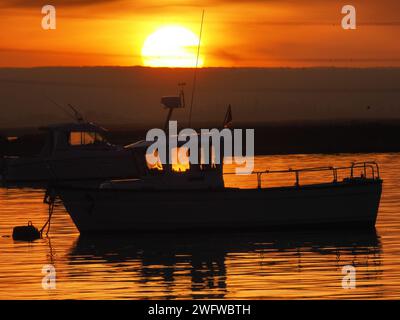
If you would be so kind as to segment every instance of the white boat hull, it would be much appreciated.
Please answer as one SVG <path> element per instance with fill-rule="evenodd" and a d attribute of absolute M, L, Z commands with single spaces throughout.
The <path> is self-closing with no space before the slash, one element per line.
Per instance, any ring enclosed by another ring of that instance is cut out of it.
<path fill-rule="evenodd" d="M 228 188 L 217 190 L 173 190 L 169 191 L 96 189 L 73 187 L 59 187 L 56 191 L 78 229 L 81 233 L 135 231 L 146 231 L 230 229 L 268 229 L 284 227 L 313 226 L 335 226 L 339 228 L 345 228 L 349 226 L 373 227 L 376 221 L 382 189 L 382 179 L 362 179 L 326 184 L 292 187 L 253 189 L 234 189 Z"/>

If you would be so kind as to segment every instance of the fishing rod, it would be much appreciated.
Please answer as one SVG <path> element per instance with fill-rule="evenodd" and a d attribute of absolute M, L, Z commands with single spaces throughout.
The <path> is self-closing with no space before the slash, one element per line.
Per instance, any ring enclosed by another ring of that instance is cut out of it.
<path fill-rule="evenodd" d="M 73 114 L 68 111 L 61 105 L 52 99 L 46 96 L 46 99 L 53 103 L 56 106 L 61 110 L 69 117 L 75 121 L 76 121 L 79 123 L 84 122 L 84 119 L 82 115 L 75 107 L 70 104 L 66 105 L 73 111 Z"/>
<path fill-rule="evenodd" d="M 66 115 L 74 120 L 76 120 L 75 116 L 69 112 L 61 105 L 57 103 L 57 102 L 50 98 L 46 96 L 46 99 L 52 103 L 65 113 Z"/>

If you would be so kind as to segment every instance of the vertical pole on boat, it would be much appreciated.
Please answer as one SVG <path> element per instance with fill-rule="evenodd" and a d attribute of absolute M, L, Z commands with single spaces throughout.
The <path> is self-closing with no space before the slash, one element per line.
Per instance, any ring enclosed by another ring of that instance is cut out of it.
<path fill-rule="evenodd" d="M 364 161 L 364 177 L 365 179 L 367 175 L 366 171 L 367 169 L 366 168 L 366 164 Z"/>
<path fill-rule="evenodd" d="M 255 173 L 257 174 L 257 185 L 258 189 L 261 189 L 261 177 L 262 173 L 260 172 Z"/>
<path fill-rule="evenodd" d="M 351 179 L 353 179 L 354 167 L 354 162 L 352 162 L 351 171 L 351 176 L 350 174 Z"/>
<path fill-rule="evenodd" d="M 164 131 L 167 132 L 167 130 L 169 135 L 168 126 L 169 128 L 169 122 L 171 118 L 173 110 L 173 108 L 169 108 L 169 109 L 166 121 L 164 127 Z"/>
<path fill-rule="evenodd" d="M 192 113 L 194 99 L 195 91 L 197 76 L 198 63 L 199 59 L 200 50 L 202 34 L 203 25 L 204 17 L 204 9 L 202 12 L 202 16 L 200 29 L 199 38 L 199 42 L 197 50 L 197 54 L 195 67 L 193 81 L 193 86 L 192 91 L 190 108 L 189 113 L 189 122 L 188 126 L 190 129 L 191 125 Z"/>

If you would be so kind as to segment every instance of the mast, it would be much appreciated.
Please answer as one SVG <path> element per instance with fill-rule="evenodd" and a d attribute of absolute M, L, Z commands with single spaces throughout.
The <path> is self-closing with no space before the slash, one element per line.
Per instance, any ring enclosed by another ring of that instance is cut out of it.
<path fill-rule="evenodd" d="M 194 99 L 195 91 L 197 76 L 198 63 L 199 59 L 200 50 L 202 34 L 203 25 L 204 17 L 204 9 L 202 12 L 202 16 L 200 29 L 199 38 L 199 42 L 197 52 L 196 63 L 194 73 L 193 81 L 193 85 L 191 99 L 189 115 L 189 122 L 188 126 L 189 128 L 191 127 L 192 113 Z"/>

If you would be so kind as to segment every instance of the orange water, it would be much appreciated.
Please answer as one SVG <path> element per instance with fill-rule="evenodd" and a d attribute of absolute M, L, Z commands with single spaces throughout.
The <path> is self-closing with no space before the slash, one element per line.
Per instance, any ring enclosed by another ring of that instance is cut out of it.
<path fill-rule="evenodd" d="M 43 190 L 10 190 L 0 189 L 0 299 L 124 299 L 225 298 L 229 299 L 334 298 L 399 298 L 400 292 L 400 154 L 353 155 L 302 155 L 257 157 L 255 163 L 256 169 L 278 169 L 328 165 L 343 165 L 355 160 L 375 160 L 379 162 L 384 185 L 376 232 L 354 232 L 336 233 L 315 231 L 270 233 L 271 232 L 178 235 L 134 235 L 122 237 L 99 237 L 81 238 L 63 207 L 57 209 L 52 222 L 50 237 L 30 243 L 12 241 L 11 235 L 13 226 L 26 224 L 29 219 L 38 227 L 46 221 L 47 207 L 43 203 Z M 56 267 L 56 288 L 49 290 L 42 289 L 42 266 L 50 263 Z M 342 289 L 342 268 L 346 265 L 356 266 L 356 287 L 352 289 Z M 226 185 L 246 187 L 256 186 L 255 177 L 226 175 Z M 278 180 L 290 185 L 294 182 L 293 177 L 270 176 L 262 181 L 265 186 L 278 184 Z M 307 182 L 313 180 L 330 179 L 330 176 L 305 175 L 300 182 Z M 227 166 L 225 171 L 232 171 L 232 166 Z"/>

